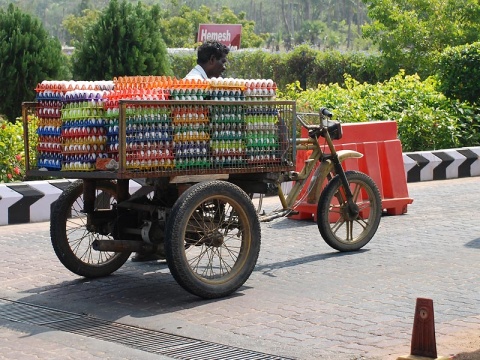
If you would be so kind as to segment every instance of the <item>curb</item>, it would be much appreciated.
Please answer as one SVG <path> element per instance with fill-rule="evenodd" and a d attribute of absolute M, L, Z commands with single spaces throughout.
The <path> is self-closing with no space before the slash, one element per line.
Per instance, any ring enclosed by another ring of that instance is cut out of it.
<path fill-rule="evenodd" d="M 49 221 L 51 212 L 52 203 L 56 201 L 65 188 L 75 181 L 74 179 L 63 179 L 59 180 L 32 181 L 20 183 L 16 183 L 0 184 L 0 226 L 36 222 Z M 129 185 L 130 193 L 137 191 L 142 186 L 140 178 L 139 180 L 130 180 Z"/>
<path fill-rule="evenodd" d="M 407 178 L 407 182 L 412 182 L 436 180 L 441 180 L 466 177 L 480 176 L 480 147 L 463 148 L 433 151 L 424 151 L 407 153 L 403 153 L 405 171 Z"/>
<path fill-rule="evenodd" d="M 36 222 L 49 221 L 51 205 L 68 185 L 75 180 L 63 179 L 59 180 L 32 181 L 21 183 L 0 184 L 0 226 Z M 471 147 L 445 150 L 403 153 L 403 160 L 407 182 L 414 182 L 480 176 L 480 147 Z M 130 192 L 133 193 L 141 187 L 141 180 L 130 180 Z"/>

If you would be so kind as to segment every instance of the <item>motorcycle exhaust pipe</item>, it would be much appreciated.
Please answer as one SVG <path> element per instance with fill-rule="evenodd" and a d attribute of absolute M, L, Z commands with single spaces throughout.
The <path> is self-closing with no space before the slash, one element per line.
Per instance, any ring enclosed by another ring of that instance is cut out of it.
<path fill-rule="evenodd" d="M 156 252 L 158 245 L 152 244 L 147 243 L 143 241 L 131 240 L 95 240 L 92 244 L 92 248 L 97 251 L 120 252 L 146 252 L 144 253 Z"/>

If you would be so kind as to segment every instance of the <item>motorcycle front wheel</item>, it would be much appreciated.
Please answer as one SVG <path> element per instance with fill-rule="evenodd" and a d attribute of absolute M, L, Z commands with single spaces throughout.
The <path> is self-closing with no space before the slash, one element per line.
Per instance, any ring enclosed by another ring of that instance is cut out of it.
<path fill-rule="evenodd" d="M 366 174 L 356 171 L 347 171 L 345 173 L 353 195 L 353 201 L 358 207 L 358 214 L 354 214 L 349 210 L 344 187 L 338 175 L 333 178 L 326 186 L 322 192 L 317 207 L 317 224 L 322 237 L 329 246 L 341 252 L 355 251 L 360 249 L 366 245 L 372 238 L 378 229 L 382 213 L 382 203 L 380 193 L 374 181 Z"/>

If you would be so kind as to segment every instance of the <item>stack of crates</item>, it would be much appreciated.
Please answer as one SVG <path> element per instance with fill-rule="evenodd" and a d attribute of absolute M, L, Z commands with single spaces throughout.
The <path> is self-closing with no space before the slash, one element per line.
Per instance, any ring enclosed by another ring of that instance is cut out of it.
<path fill-rule="evenodd" d="M 221 105 L 212 107 L 211 121 L 212 137 L 211 143 L 212 151 L 212 162 L 216 168 L 226 166 L 238 167 L 245 164 L 245 139 L 244 141 L 245 129 L 243 106 L 237 105 Z"/>
<path fill-rule="evenodd" d="M 133 171 L 149 171 L 190 170 L 224 168 L 243 168 L 249 166 L 266 166 L 279 164 L 281 160 L 281 137 L 278 112 L 274 105 L 267 103 L 275 99 L 276 87 L 272 80 L 217 78 L 205 80 L 191 80 L 160 76 L 130 76 L 102 82 L 59 82 L 38 86 L 37 91 L 40 144 L 38 148 L 38 167 L 49 170 L 90 171 L 100 169 L 98 158 L 119 163 L 120 100 L 151 100 L 163 102 L 127 104 L 125 122 L 125 145 L 126 169 Z M 216 102 L 203 102 L 210 99 Z"/>
<path fill-rule="evenodd" d="M 107 153 L 106 120 L 104 116 L 103 97 L 113 88 L 113 83 L 108 83 L 102 82 L 102 85 L 96 82 L 80 82 L 69 85 L 69 90 L 65 93 L 61 117 L 62 123 L 61 131 L 62 143 L 62 170 L 67 171 L 92 171 L 96 169 L 95 165 L 97 160 L 103 158 L 107 158 Z"/>
<path fill-rule="evenodd" d="M 62 88 L 58 82 L 52 81 L 44 81 L 36 87 L 36 98 L 37 102 L 36 115 L 38 118 L 38 126 L 36 132 L 38 136 L 37 157 L 37 166 L 39 169 L 54 170 L 60 170 L 62 158 L 61 137 L 61 123 L 62 94 L 63 96 Z"/>
<path fill-rule="evenodd" d="M 200 105 L 176 106 L 171 109 L 171 124 L 174 136 L 173 140 L 175 155 L 175 159 L 174 164 L 177 169 L 204 168 L 210 167 L 210 149 L 209 145 L 210 141 L 209 118 L 208 107 Z"/>
<path fill-rule="evenodd" d="M 252 164 L 273 163 L 279 163 L 281 158 L 280 149 L 280 142 L 281 142 L 279 129 L 277 108 L 271 107 L 257 106 L 253 105 L 248 107 L 245 113 L 246 131 L 246 154 L 248 163 Z"/>
<path fill-rule="evenodd" d="M 172 133 L 165 107 L 134 107 L 127 109 L 126 126 L 126 165 L 127 169 L 149 170 L 156 169 L 168 169 L 173 167 L 173 152 Z"/>
<path fill-rule="evenodd" d="M 168 169 L 174 167 L 173 142 L 173 134 L 171 126 L 170 111 L 167 107 L 154 106 L 128 106 L 126 117 L 126 169 L 150 170 Z M 170 97 L 169 92 L 164 88 L 167 84 L 164 77 L 150 76 L 139 76 L 137 77 L 123 77 L 114 79 L 114 90 L 107 95 L 104 104 L 107 130 L 106 134 L 107 140 L 107 151 L 108 157 L 118 162 L 119 158 L 119 100 L 166 100 Z"/>

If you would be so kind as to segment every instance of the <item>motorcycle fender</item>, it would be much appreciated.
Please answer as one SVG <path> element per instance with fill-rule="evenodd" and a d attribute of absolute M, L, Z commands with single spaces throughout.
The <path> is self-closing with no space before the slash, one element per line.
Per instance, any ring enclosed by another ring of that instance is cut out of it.
<path fill-rule="evenodd" d="M 333 171 L 333 163 L 329 160 L 322 162 L 312 178 L 313 183 L 309 186 L 309 190 L 307 196 L 307 203 L 314 204 L 318 202 L 321 192 L 323 189 L 322 184 L 329 173 Z M 364 155 L 356 151 L 350 150 L 338 150 L 337 153 L 340 162 L 350 158 L 360 158 Z"/>
<path fill-rule="evenodd" d="M 349 158 L 359 158 L 363 157 L 363 154 L 353 150 L 338 150 L 337 153 L 340 163 Z"/>
<path fill-rule="evenodd" d="M 353 150 L 340 150 L 338 151 L 337 152 L 338 158 L 341 164 L 344 160 L 351 158 L 359 158 L 363 157 L 363 154 Z M 325 161 L 322 161 L 320 165 L 319 174 L 321 179 L 323 179 L 332 171 L 334 166 L 332 162 L 329 160 Z"/>

